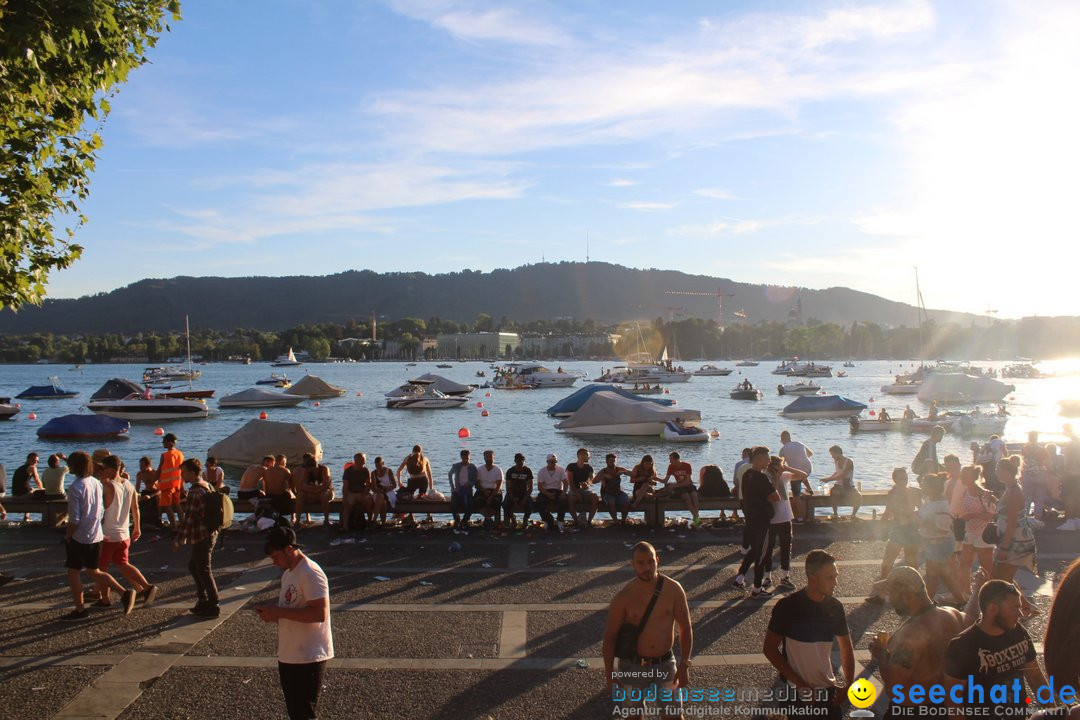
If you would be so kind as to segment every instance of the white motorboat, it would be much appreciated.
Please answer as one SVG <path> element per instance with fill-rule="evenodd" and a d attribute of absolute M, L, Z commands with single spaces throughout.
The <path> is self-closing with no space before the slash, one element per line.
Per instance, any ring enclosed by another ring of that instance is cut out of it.
<path fill-rule="evenodd" d="M 307 399 L 302 396 L 288 395 L 271 391 L 263 388 L 251 388 L 219 399 L 219 407 L 226 408 L 261 408 L 294 407 Z"/>
<path fill-rule="evenodd" d="M 910 380 L 898 380 L 890 385 L 881 386 L 880 391 L 885 394 L 892 395 L 917 395 L 922 383 L 918 381 Z"/>
<path fill-rule="evenodd" d="M 449 396 L 442 393 L 433 387 L 434 380 L 409 380 L 410 389 L 403 395 L 387 398 L 386 407 L 390 409 L 445 409 L 462 407 L 471 398 L 459 396 Z"/>
<path fill-rule="evenodd" d="M 298 366 L 302 364 L 296 357 L 292 348 L 290 346 L 286 354 L 278 356 L 271 364 L 274 367 L 287 367 Z"/>
<path fill-rule="evenodd" d="M 744 360 L 737 363 L 736 364 L 737 367 L 757 367 L 759 364 L 759 362 L 752 360 Z"/>
<path fill-rule="evenodd" d="M 145 368 L 142 377 L 144 383 L 155 385 L 179 381 L 192 381 L 201 378 L 201 370 L 185 368 L 179 366 L 165 366 L 163 367 L 153 367 Z"/>
<path fill-rule="evenodd" d="M 822 390 L 822 387 L 811 382 L 801 382 L 793 384 L 781 384 L 777 386 L 778 394 L 783 395 L 811 395 L 816 394 Z"/>
<path fill-rule="evenodd" d="M 855 417 L 868 407 L 864 404 L 838 395 L 799 396 L 781 411 L 782 417 L 797 419 L 826 419 Z"/>
<path fill-rule="evenodd" d="M 797 358 L 781 361 L 771 372 L 771 374 L 789 376 L 800 367 L 799 363 Z"/>
<path fill-rule="evenodd" d="M 20 408 L 16 405 L 11 403 L 11 399 L 5 397 L 0 399 L 0 420 L 5 420 L 9 419 L 20 412 Z"/>
<path fill-rule="evenodd" d="M 923 418 L 901 419 L 901 430 L 906 433 L 930 434 L 935 426 L 941 426 L 945 431 L 949 432 L 956 421 L 956 416 L 943 416 L 932 419 L 928 418 Z"/>
<path fill-rule="evenodd" d="M 852 434 L 873 433 L 896 431 L 902 430 L 902 421 L 889 419 L 884 421 L 875 418 L 867 419 L 863 419 L 856 417 L 849 418 L 850 429 Z"/>
<path fill-rule="evenodd" d="M 269 377 L 257 380 L 255 384 L 258 385 L 270 386 L 284 388 L 290 387 L 291 382 L 285 374 L 272 373 Z"/>
<path fill-rule="evenodd" d="M 540 363 L 531 362 L 513 363 L 502 366 L 496 370 L 497 376 L 491 387 L 503 389 L 519 389 L 523 387 L 530 387 L 538 389 L 547 388 L 563 388 L 572 386 L 578 380 L 578 375 L 564 372 L 561 368 L 554 372 Z"/>
<path fill-rule="evenodd" d="M 818 365 L 814 363 L 810 363 L 805 369 L 804 375 L 807 377 L 832 377 L 832 370 L 831 366 L 822 365 Z"/>
<path fill-rule="evenodd" d="M 107 399 L 88 402 L 86 407 L 95 413 L 125 420 L 130 422 L 206 418 L 210 413 L 204 401 L 166 398 L 148 398 L 144 395 L 133 394 L 121 399 Z"/>
<path fill-rule="evenodd" d="M 843 367 L 848 368 L 855 368 L 855 364 L 851 361 L 849 360 L 843 363 Z"/>
<path fill-rule="evenodd" d="M 686 443 L 701 442 L 709 442 L 711 438 L 709 433 L 702 428 L 695 426 L 688 426 L 673 422 L 666 422 L 661 433 L 661 438 L 668 442 Z"/>
<path fill-rule="evenodd" d="M 698 370 L 691 373 L 695 376 L 726 376 L 731 374 L 734 370 L 727 368 L 721 368 L 711 364 L 707 364 L 701 366 Z"/>
<path fill-rule="evenodd" d="M 958 415 L 951 429 L 964 437 L 1002 435 L 1009 417 L 1007 413 L 989 414 L 983 414 L 976 411 L 972 413 Z"/>

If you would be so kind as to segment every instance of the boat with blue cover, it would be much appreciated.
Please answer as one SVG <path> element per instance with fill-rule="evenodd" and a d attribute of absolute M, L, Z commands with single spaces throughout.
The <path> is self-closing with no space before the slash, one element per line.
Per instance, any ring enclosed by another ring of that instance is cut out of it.
<path fill-rule="evenodd" d="M 107 438 L 112 439 L 126 437 L 130 427 L 129 422 L 117 418 L 100 415 L 68 414 L 50 420 L 37 430 L 37 436 L 42 439 L 72 439 Z"/>
<path fill-rule="evenodd" d="M 37 386 L 32 386 L 16 396 L 19 399 L 63 399 L 76 397 L 79 393 L 61 387 L 58 383 L 58 378 L 50 378 L 52 384 Z"/>
<path fill-rule="evenodd" d="M 640 397 L 636 394 L 611 384 L 595 384 L 585 386 L 556 403 L 547 410 L 547 414 L 551 417 L 563 418 L 568 417 L 582 407 L 591 396 L 597 392 L 604 391 L 612 392 L 626 398 L 646 402 L 650 402 L 667 407 L 671 406 L 675 403 L 669 399 Z"/>
<path fill-rule="evenodd" d="M 796 419 L 820 419 L 857 417 L 868 406 L 839 395 L 801 396 L 784 408 L 780 414 L 785 417 Z"/>

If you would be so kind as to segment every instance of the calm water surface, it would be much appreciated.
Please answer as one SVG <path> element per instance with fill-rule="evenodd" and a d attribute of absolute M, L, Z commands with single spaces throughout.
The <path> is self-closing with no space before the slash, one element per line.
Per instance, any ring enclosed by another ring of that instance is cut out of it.
<path fill-rule="evenodd" d="M 461 383 L 482 383 L 493 374 L 485 362 L 453 363 L 453 369 L 437 370 L 431 362 L 407 368 L 403 363 L 349 364 L 312 364 L 286 371 L 294 383 L 307 372 L 348 390 L 344 397 L 304 403 L 295 408 L 266 410 L 271 420 L 301 422 L 323 444 L 324 460 L 338 477 L 342 466 L 357 451 L 383 456 L 394 468 L 417 442 L 425 447 L 441 490 L 445 491 L 445 475 L 463 447 L 471 449 L 477 463 L 482 449 L 494 449 L 499 465 L 510 466 L 514 452 L 523 452 L 534 471 L 543 465 L 545 454 L 554 451 L 565 465 L 579 445 L 591 449 L 594 465 L 602 465 L 605 452 L 615 451 L 627 468 L 650 452 L 664 468 L 669 451 L 676 448 L 695 468 L 708 463 L 720 464 L 728 477 L 742 447 L 758 444 L 779 448 L 779 433 L 785 428 L 817 453 L 813 478 L 833 472 L 827 448 L 839 443 L 856 463 L 856 478 L 867 489 L 888 487 L 892 467 L 908 465 L 925 436 L 891 433 L 851 436 L 845 420 L 792 421 L 777 415 L 794 397 L 777 395 L 776 387 L 784 378 L 770 374 L 776 362 L 763 361 L 759 367 L 737 369 L 728 377 L 694 377 L 689 383 L 666 386 L 678 406 L 701 410 L 703 427 L 718 430 L 720 437 L 706 444 L 666 445 L 659 439 L 574 437 L 555 430 L 544 410 L 577 388 L 524 391 L 476 390 L 470 403 L 458 410 L 385 410 L 383 393 L 424 372 L 436 372 Z M 61 385 L 81 393 L 75 399 L 22 401 L 22 411 L 14 420 L 0 422 L 0 460 L 11 473 L 32 449 L 44 458 L 55 451 L 92 450 L 100 445 L 38 440 L 35 430 L 52 417 L 81 411 L 91 395 L 111 376 L 139 380 L 143 365 L 86 366 L 79 372 L 60 365 L 0 366 L 0 396 L 14 396 L 31 385 L 47 383 L 50 375 L 57 376 Z M 1080 397 L 1080 359 L 1039 365 L 1054 377 L 1037 380 L 1009 380 L 1018 387 L 1006 403 L 1012 416 L 1005 430 L 1006 440 L 1021 441 L 1031 429 L 1044 433 L 1046 442 L 1061 437 L 1060 399 Z M 143 454 L 157 460 L 162 445 L 153 430 L 159 426 L 179 437 L 179 448 L 188 456 L 205 457 L 206 449 L 260 414 L 258 409 L 218 409 L 214 398 L 209 419 L 132 424 L 130 439 L 112 442 L 111 448 L 132 468 Z M 928 408 L 916 399 L 885 396 L 879 390 L 897 373 L 911 370 L 912 362 L 857 362 L 845 378 L 818 378 L 824 388 L 899 416 L 907 402 L 922 416 Z M 200 366 L 203 374 L 196 387 L 216 389 L 216 398 L 250 387 L 272 370 L 267 364 L 241 365 L 212 364 Z M 745 376 L 766 393 L 760 402 L 729 400 L 728 391 Z M 562 368 L 594 377 L 613 363 L 567 362 Z M 967 462 L 969 440 L 948 434 L 942 450 L 957 453 Z M 469 439 L 458 439 L 458 429 L 465 427 L 472 433 Z M 696 369 L 702 362 L 682 362 L 687 369 Z M 238 480 L 238 471 L 229 470 L 230 481 Z M 490 416 L 481 417 L 480 401 Z M 982 363 L 988 367 L 1000 367 L 1006 363 Z M 475 377 L 483 369 L 488 378 Z"/>

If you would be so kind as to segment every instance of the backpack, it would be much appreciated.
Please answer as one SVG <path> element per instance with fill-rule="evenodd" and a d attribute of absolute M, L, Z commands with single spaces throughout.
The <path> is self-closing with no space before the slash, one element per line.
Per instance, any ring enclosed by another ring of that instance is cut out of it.
<path fill-rule="evenodd" d="M 925 466 L 930 462 L 930 441 L 924 441 L 914 459 L 912 460 L 911 467 L 912 472 L 919 476 L 924 475 L 927 469 Z"/>
<path fill-rule="evenodd" d="M 233 516 L 233 503 L 228 495 L 221 492 L 212 491 L 207 492 L 204 501 L 204 525 L 212 532 L 231 527 Z"/>

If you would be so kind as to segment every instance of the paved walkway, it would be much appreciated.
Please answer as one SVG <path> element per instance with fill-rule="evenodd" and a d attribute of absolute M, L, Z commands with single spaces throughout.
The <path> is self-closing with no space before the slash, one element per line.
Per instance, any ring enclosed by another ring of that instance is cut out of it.
<path fill-rule="evenodd" d="M 554 536 L 541 531 L 495 538 L 451 535 L 447 530 L 389 531 L 346 542 L 321 528 L 305 530 L 300 540 L 330 576 L 336 657 L 329 665 L 320 716 L 328 718 L 572 718 L 611 717 L 612 706 L 604 694 L 600 646 L 608 600 L 632 575 L 627 562 L 633 542 L 646 538 L 659 548 L 663 570 L 685 585 L 690 599 L 696 638 L 694 685 L 735 689 L 749 706 L 761 703 L 761 694 L 781 686 L 760 650 L 769 611 L 778 599 L 752 600 L 729 585 L 739 558 L 734 530 L 647 529 L 633 526 Z M 0 529 L 0 568 L 19 578 L 0 590 L 0 675 L 10 716 L 34 718 L 284 718 L 276 670 L 276 633 L 249 610 L 253 603 L 276 599 L 279 572 L 262 556 L 263 536 L 229 533 L 226 548 L 215 554 L 215 571 L 222 589 L 222 616 L 204 621 L 185 614 L 195 598 L 184 551 L 173 555 L 164 532 L 141 539 L 131 560 L 163 589 L 158 604 L 125 617 L 116 610 L 95 610 L 91 622 L 75 625 L 58 622 L 69 606 L 58 534 L 42 528 Z M 871 523 L 840 523 L 797 529 L 792 576 L 802 585 L 801 556 L 812 547 L 826 547 L 841 560 L 838 596 L 847 608 L 859 672 L 875 681 L 865 644 L 876 631 L 894 629 L 899 622 L 891 611 L 862 602 L 869 584 L 876 578 L 882 545 L 870 536 Z M 1040 534 L 1042 575 L 1020 578 L 1042 609 L 1048 608 L 1051 575 L 1075 555 L 1075 539 L 1064 533 Z M 1028 623 L 1033 638 L 1042 639 L 1043 617 Z"/>

